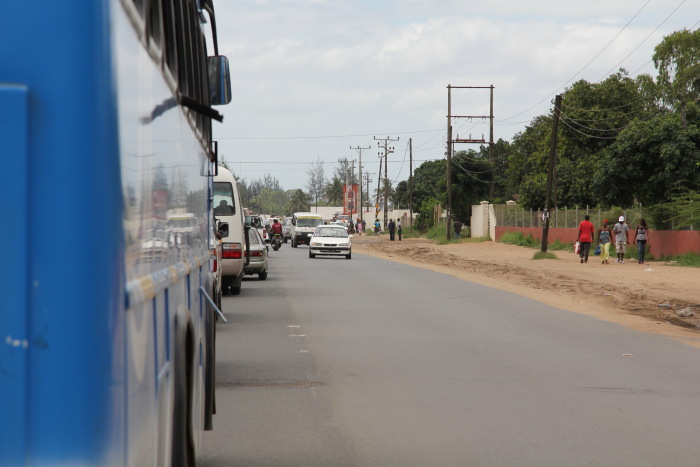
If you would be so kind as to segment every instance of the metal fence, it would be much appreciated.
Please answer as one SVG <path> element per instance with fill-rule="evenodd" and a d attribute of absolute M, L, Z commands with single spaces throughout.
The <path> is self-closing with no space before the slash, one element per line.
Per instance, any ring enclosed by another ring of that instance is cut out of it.
<path fill-rule="evenodd" d="M 643 216 L 643 211 L 641 206 L 633 208 L 615 208 L 611 209 L 591 208 L 555 208 L 550 213 L 550 227 L 559 228 L 577 228 L 585 215 L 589 215 L 592 223 L 597 226 L 602 225 L 603 220 L 607 219 L 611 225 L 617 223 L 619 216 L 624 216 L 628 224 L 634 226 Z M 531 227 L 540 228 L 544 227 L 543 210 L 526 210 L 516 205 L 493 205 L 497 226 L 516 227 Z"/>

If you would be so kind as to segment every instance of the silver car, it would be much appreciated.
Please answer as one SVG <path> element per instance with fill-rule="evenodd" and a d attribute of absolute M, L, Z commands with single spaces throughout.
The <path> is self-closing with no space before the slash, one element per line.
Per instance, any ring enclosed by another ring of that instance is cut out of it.
<path fill-rule="evenodd" d="M 315 258 L 316 255 L 341 255 L 346 257 L 346 259 L 351 259 L 351 241 L 352 235 L 349 235 L 345 227 L 337 225 L 321 225 L 316 228 L 309 242 L 309 258 Z"/>
<path fill-rule="evenodd" d="M 268 275 L 268 247 L 264 242 L 257 229 L 249 229 L 250 251 L 250 262 L 244 269 L 244 275 L 255 275 L 257 274 L 260 280 L 265 280 Z"/>

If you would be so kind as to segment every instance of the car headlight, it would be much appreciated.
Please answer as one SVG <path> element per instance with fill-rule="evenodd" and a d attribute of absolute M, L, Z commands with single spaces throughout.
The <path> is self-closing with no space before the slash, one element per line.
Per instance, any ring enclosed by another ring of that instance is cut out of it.
<path fill-rule="evenodd" d="M 314 246 L 319 247 L 323 245 L 319 242 L 312 242 L 311 241 L 310 246 Z"/>

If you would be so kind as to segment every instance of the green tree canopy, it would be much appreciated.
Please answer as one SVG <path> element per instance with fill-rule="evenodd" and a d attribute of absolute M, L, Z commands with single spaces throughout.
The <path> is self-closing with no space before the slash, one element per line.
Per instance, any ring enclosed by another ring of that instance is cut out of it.
<path fill-rule="evenodd" d="M 657 81 L 661 89 L 664 102 L 680 110 L 681 124 L 686 128 L 686 108 L 688 103 L 697 102 L 700 97 L 700 28 L 693 31 L 685 29 L 673 33 L 665 37 L 656 47 L 653 56 L 654 63 L 658 73 Z"/>

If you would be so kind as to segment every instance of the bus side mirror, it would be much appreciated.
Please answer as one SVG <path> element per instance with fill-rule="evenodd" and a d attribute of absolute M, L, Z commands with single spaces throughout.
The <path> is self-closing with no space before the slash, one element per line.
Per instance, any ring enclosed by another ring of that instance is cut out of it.
<path fill-rule="evenodd" d="M 249 228 L 249 226 L 250 228 L 252 223 L 251 220 L 251 216 L 245 216 L 245 219 L 244 226 Z"/>
<path fill-rule="evenodd" d="M 229 224 L 227 223 L 220 223 L 218 227 L 218 231 L 221 235 L 223 239 L 229 236 Z"/>
<path fill-rule="evenodd" d="M 230 103 L 231 99 L 231 88 L 229 64 L 226 56 L 212 56 L 208 58 L 208 70 L 210 90 L 210 99 L 211 105 L 224 105 Z"/>

